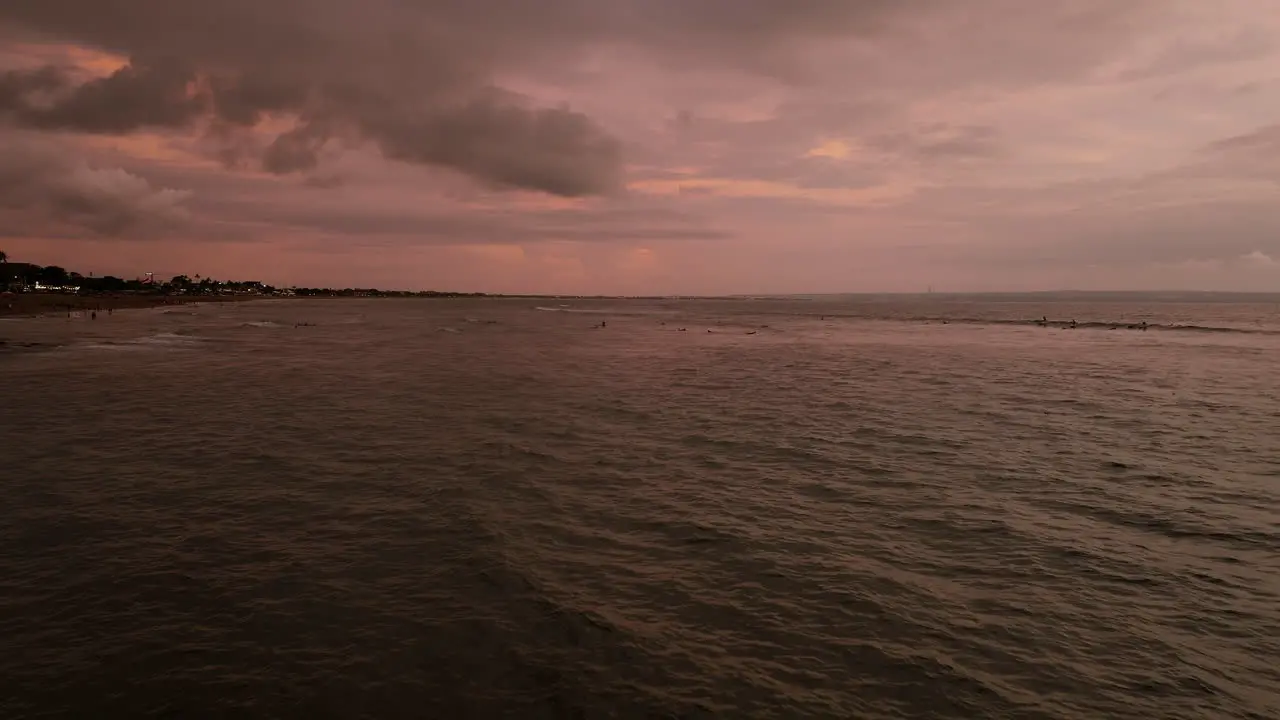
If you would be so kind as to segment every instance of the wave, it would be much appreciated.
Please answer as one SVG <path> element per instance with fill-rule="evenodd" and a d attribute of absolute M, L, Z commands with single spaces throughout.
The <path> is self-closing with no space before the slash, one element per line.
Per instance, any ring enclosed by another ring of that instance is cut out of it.
<path fill-rule="evenodd" d="M 58 344 L 40 342 L 34 341 L 17 341 L 0 339 L 0 353 L 12 353 L 22 351 L 42 350 L 62 347 Z"/>
<path fill-rule="evenodd" d="M 561 307 L 535 306 L 532 310 L 544 312 L 551 312 L 594 315 L 605 315 L 621 317 L 670 316 L 678 314 L 678 312 L 670 309 L 660 308 L 644 308 L 624 307 L 602 308 L 574 308 L 566 306 Z"/>
<path fill-rule="evenodd" d="M 633 311 L 621 311 L 613 309 L 583 308 L 554 307 L 538 306 L 533 310 L 547 312 L 556 312 L 574 314 L 603 315 L 616 316 L 633 315 L 646 314 Z"/>
<path fill-rule="evenodd" d="M 37 339 L 143 341 L 135 350 L 0 359 L 0 388 L 18 441 L 6 443 L 6 538 L 57 540 L 0 545 L 8 601 L 27 621 L 3 626 L 11 651 L 0 657 L 12 707 L 48 716 L 142 715 L 166 706 L 175 714 L 386 715 L 469 717 L 643 717 L 1172 717 L 1181 706 L 1218 719 L 1272 716 L 1280 613 L 1267 574 L 1280 538 L 1271 356 L 1223 350 L 1227 336 L 1161 335 L 899 323 L 926 314 L 1015 319 L 1042 311 L 920 307 L 866 311 L 895 325 L 870 325 L 857 347 L 837 333 L 772 344 L 773 332 L 821 329 L 817 314 L 692 310 L 676 321 L 622 319 L 534 314 L 529 304 L 344 304 L 333 313 L 368 307 L 368 324 L 355 334 L 300 300 L 273 315 L 286 329 L 307 316 L 320 323 L 304 331 L 235 329 L 258 311 L 216 322 L 34 322 L 13 328 Z M 1217 310 L 1155 319 L 1250 327 L 1254 316 Z M 78 671 L 86 657 L 141 658 L 107 677 Z M 1079 320 L 1129 319 L 1143 312 L 1099 307 L 1058 311 Z M 1008 334 L 999 348 L 948 340 L 949 335 Z M 926 343 L 880 342 L 904 327 Z M 227 472 L 200 472 L 206 457 L 221 457 Z M 238 642 L 274 626 L 274 643 Z M 742 326 L 775 325 L 746 344 Z M 504 325 L 462 324 L 467 313 Z M 469 338 L 438 339 L 442 326 Z M 587 333 L 602 318 L 612 329 Z"/>
<path fill-rule="evenodd" d="M 1259 328 L 1247 328 L 1208 326 L 1185 324 L 1171 324 L 1169 325 L 1159 326 L 1158 329 L 1171 330 L 1176 330 L 1188 332 L 1229 333 L 1234 333 L 1256 335 L 1280 335 L 1280 330 Z"/>
<path fill-rule="evenodd" d="M 85 343 L 74 346 L 79 349 L 120 351 L 154 349 L 180 349 L 194 347 L 200 343 L 200 339 L 192 336 L 165 332 L 160 332 L 152 335 L 120 341 L 106 341 Z"/>
<path fill-rule="evenodd" d="M 1063 328 L 1116 330 L 1143 330 L 1142 322 L 1087 321 L 1078 322 L 1073 326 L 1071 321 L 1053 320 L 1046 322 L 1034 319 L 1003 319 L 960 317 L 919 316 L 907 319 L 911 321 L 927 323 L 1017 326 Z M 1172 323 L 1148 323 L 1145 328 L 1152 331 L 1244 334 L 1249 335 L 1280 335 L 1280 329 L 1250 328 Z"/>
<path fill-rule="evenodd" d="M 281 327 L 281 324 L 271 321 L 250 321 L 242 323 L 242 327 L 253 327 L 264 328 Z"/>
<path fill-rule="evenodd" d="M 166 332 L 162 332 L 139 338 L 132 341 L 138 344 L 167 346 L 174 345 L 192 345 L 200 342 L 199 338 L 194 336 L 182 334 Z"/>

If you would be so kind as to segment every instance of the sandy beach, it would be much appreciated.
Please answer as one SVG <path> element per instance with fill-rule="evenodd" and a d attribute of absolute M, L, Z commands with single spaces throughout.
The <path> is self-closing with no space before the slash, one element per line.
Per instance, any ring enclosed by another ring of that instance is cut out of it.
<path fill-rule="evenodd" d="M 83 312 L 160 307 L 215 302 L 228 302 L 263 299 L 260 295 L 167 296 L 160 295 L 108 294 L 87 296 L 53 293 L 27 293 L 9 294 L 0 294 L 0 317 L 25 316 L 53 316 L 64 315 L 69 312 Z"/>

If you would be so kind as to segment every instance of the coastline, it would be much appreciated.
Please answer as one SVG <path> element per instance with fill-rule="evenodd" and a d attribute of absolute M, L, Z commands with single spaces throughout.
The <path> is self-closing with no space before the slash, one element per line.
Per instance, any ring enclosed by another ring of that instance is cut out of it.
<path fill-rule="evenodd" d="M 71 312 L 102 312 L 118 310 L 156 308 L 219 302 L 235 302 L 270 299 L 259 295 L 223 295 L 179 296 L 122 294 L 79 295 L 52 293 L 21 293 L 0 296 L 0 317 L 36 317 L 63 316 Z"/>

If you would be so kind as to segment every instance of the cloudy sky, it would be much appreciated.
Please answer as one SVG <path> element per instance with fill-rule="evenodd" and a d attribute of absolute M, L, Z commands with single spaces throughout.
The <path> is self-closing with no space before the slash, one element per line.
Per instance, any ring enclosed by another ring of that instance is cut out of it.
<path fill-rule="evenodd" d="M 11 258 L 121 275 L 190 273 L 292 284 L 566 293 L 752 293 L 1033 289 L 1280 289 L 1280 0 L 337 0 L 5 0 L 0 5 L 0 246 Z"/>

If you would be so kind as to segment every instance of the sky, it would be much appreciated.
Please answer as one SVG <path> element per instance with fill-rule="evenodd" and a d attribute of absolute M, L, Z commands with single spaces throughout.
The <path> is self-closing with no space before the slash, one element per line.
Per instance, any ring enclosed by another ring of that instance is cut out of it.
<path fill-rule="evenodd" d="M 1280 291 L 1280 0 L 314 0 L 5 0 L 0 5 L 0 248 L 12 259 L 128 277 L 182 273 L 292 285 L 564 294 L 684 294 L 1157 289 Z"/>

